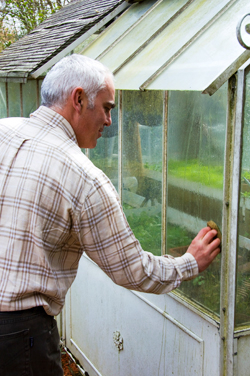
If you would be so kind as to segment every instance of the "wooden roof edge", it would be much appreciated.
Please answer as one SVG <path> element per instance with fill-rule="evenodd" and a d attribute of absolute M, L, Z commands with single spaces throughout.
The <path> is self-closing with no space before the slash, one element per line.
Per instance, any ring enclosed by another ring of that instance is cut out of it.
<path fill-rule="evenodd" d="M 30 73 L 23 71 L 15 71 L 6 73 L 6 71 L 4 71 L 0 70 L 0 82 L 6 82 L 4 83 L 11 82 L 21 83 L 25 83 L 27 82 L 28 74 Z"/>

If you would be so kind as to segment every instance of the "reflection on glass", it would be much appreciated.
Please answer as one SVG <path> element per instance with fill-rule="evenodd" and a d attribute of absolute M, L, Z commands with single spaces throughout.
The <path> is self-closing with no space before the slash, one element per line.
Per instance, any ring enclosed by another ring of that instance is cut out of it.
<path fill-rule="evenodd" d="M 235 322 L 236 326 L 243 325 L 250 325 L 250 293 L 249 295 L 250 287 L 250 146 L 250 74 L 248 74 L 246 81 L 246 91 L 244 115 L 243 144 L 241 182 L 239 216 L 239 232 L 238 247 L 237 270 L 237 279 L 236 302 L 236 309 Z"/>
<path fill-rule="evenodd" d="M 6 95 L 6 84 L 1 82 L 0 83 L 0 118 L 4 118 L 7 117 L 7 112 Z"/>
<path fill-rule="evenodd" d="M 202 227 L 206 226 L 207 221 L 212 220 L 221 228 L 222 220 L 223 176 L 226 118 L 227 93 L 225 85 L 211 97 L 197 92 L 170 92 L 168 110 L 168 184 L 167 188 L 168 196 L 167 219 L 167 245 L 168 253 L 176 257 L 180 256 L 186 251 L 187 247 Z M 220 291 L 220 257 L 217 257 L 213 264 L 204 272 L 193 280 L 183 283 L 180 289 L 185 295 L 219 315 Z"/>
<path fill-rule="evenodd" d="M 25 117 L 29 117 L 29 116 L 32 112 L 36 110 L 37 106 L 37 101 L 36 103 L 37 96 L 37 92 L 36 87 L 37 89 L 37 84 L 36 80 L 29 80 L 24 84 L 23 83 L 22 88 L 23 108 L 23 116 Z"/>
<path fill-rule="evenodd" d="M 122 193 L 123 205 L 128 221 L 135 235 L 140 242 L 145 251 L 150 251 L 157 255 L 161 255 L 161 211 L 162 189 L 162 140 L 163 118 L 163 92 L 151 91 L 144 92 L 132 91 L 124 91 L 122 100 L 123 106 L 122 120 L 123 132 L 122 136 L 123 144 L 123 161 L 122 175 L 123 189 Z"/>
<path fill-rule="evenodd" d="M 112 125 L 104 128 L 101 139 L 98 139 L 97 146 L 93 149 L 89 149 L 89 156 L 92 162 L 99 168 L 109 177 L 118 191 L 118 115 L 117 94 L 115 99 L 116 103 L 116 107 L 111 111 Z"/>
<path fill-rule="evenodd" d="M 20 84 L 18 83 L 13 83 L 9 82 L 8 85 L 8 95 L 9 113 L 9 117 L 20 117 L 21 115 L 21 103 Z"/>

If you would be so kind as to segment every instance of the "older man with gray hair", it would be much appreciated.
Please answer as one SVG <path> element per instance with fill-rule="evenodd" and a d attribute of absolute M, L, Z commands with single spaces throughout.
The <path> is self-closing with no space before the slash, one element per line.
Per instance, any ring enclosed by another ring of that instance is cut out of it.
<path fill-rule="evenodd" d="M 1 150 L 0 189 L 0 370 L 1 376 L 13 375 L 58 376 L 63 375 L 60 359 L 59 337 L 54 315 L 59 314 L 64 304 L 66 294 L 76 275 L 80 257 L 84 252 L 117 284 L 129 289 L 158 294 L 166 293 L 179 286 L 181 282 L 194 277 L 207 268 L 220 251 L 216 231 L 207 227 L 201 230 L 182 257 L 174 258 L 168 255 L 159 257 L 144 251 L 128 225 L 116 191 L 109 179 L 82 153 L 81 148 L 94 148 L 105 127 L 111 125 L 111 111 L 115 106 L 115 91 L 112 73 L 99 62 L 80 55 L 71 55 L 58 62 L 48 73 L 43 82 L 41 91 L 42 105 L 28 118 L 10 118 L 0 120 L 0 146 Z"/>

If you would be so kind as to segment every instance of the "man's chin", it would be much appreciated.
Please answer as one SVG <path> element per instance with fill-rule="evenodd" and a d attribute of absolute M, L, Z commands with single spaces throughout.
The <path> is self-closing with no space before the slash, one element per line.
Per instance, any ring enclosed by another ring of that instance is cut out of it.
<path fill-rule="evenodd" d="M 97 141 L 96 139 L 95 143 L 91 144 L 92 145 L 88 147 L 88 149 L 92 149 L 96 147 L 97 145 Z"/>

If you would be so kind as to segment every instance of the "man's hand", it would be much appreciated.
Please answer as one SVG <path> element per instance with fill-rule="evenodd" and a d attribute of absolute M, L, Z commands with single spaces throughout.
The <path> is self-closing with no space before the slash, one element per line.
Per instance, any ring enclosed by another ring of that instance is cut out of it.
<path fill-rule="evenodd" d="M 220 252 L 220 239 L 215 237 L 217 233 L 217 230 L 212 230 L 208 227 L 206 227 L 201 230 L 193 240 L 188 248 L 187 252 L 193 255 L 197 262 L 198 266 L 200 272 L 204 271 L 211 263 L 214 259 Z"/>

